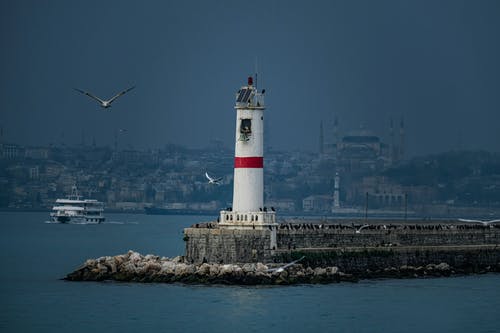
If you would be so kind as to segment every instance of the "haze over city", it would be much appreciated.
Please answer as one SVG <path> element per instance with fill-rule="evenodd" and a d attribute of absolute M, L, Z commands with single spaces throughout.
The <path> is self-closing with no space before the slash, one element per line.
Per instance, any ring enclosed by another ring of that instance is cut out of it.
<path fill-rule="evenodd" d="M 268 130 L 267 137 L 271 146 L 280 149 L 317 150 L 320 121 L 324 121 L 326 136 L 334 116 L 338 118 L 342 134 L 363 127 L 387 140 L 391 117 L 397 125 L 403 117 L 406 130 L 406 151 L 409 156 L 459 149 L 500 151 L 499 111 L 500 5 L 497 1 L 321 1 L 310 3 L 299 1 L 243 2 L 225 1 L 209 2 L 197 1 L 175 2 L 90 1 L 82 2 L 54 1 L 5 1 L 0 4 L 0 67 L 2 74 L 0 85 L 0 125 L 3 129 L 3 140 L 23 144 L 80 143 L 83 135 L 89 144 L 94 137 L 97 145 L 112 145 L 115 131 L 126 129 L 120 141 L 135 148 L 156 148 L 172 143 L 196 147 L 206 146 L 211 139 L 221 139 L 229 149 L 233 146 L 234 108 L 234 93 L 258 67 L 258 86 L 266 89 Z M 134 84 L 137 88 L 116 101 L 110 109 L 101 109 L 97 103 L 72 89 L 79 88 L 106 99 Z"/>

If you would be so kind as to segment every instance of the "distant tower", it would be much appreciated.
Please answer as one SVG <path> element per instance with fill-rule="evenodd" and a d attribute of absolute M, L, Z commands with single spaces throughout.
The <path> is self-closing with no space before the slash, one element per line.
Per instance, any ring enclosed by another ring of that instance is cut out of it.
<path fill-rule="evenodd" d="M 323 123 L 321 120 L 320 124 L 319 141 L 319 154 L 322 155 L 324 154 L 324 134 L 323 127 Z"/>
<path fill-rule="evenodd" d="M 400 123 L 400 139 L 398 159 L 401 160 L 403 160 L 404 152 L 405 139 L 404 126 L 404 120 L 402 116 Z"/>
<path fill-rule="evenodd" d="M 335 156 L 338 157 L 339 143 L 339 135 L 338 124 L 338 120 L 337 116 L 334 117 L 333 132 L 333 138 L 334 142 Z"/>
<path fill-rule="evenodd" d="M 222 210 L 220 216 L 220 227 L 243 229 L 271 229 L 271 248 L 276 247 L 276 231 L 275 212 L 265 208 L 263 203 L 264 193 L 263 169 L 264 123 L 264 89 L 260 93 L 253 84 L 253 79 L 249 76 L 247 85 L 242 87 L 236 95 L 236 121 L 234 171 L 233 204 L 232 210 Z"/>
<path fill-rule="evenodd" d="M 334 213 L 336 209 L 340 208 L 340 200 L 339 191 L 340 179 L 339 174 L 340 173 L 336 172 L 334 180 L 334 196 L 333 211 Z"/>

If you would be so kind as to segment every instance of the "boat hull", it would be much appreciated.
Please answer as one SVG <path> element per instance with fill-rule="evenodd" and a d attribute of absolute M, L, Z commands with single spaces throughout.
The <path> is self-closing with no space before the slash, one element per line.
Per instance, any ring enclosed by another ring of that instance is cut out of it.
<path fill-rule="evenodd" d="M 53 222 L 70 224 L 97 224 L 101 223 L 105 221 L 105 218 L 101 216 L 102 217 L 97 217 L 75 216 L 66 216 L 61 215 L 57 216 L 52 216 L 52 220 Z"/>

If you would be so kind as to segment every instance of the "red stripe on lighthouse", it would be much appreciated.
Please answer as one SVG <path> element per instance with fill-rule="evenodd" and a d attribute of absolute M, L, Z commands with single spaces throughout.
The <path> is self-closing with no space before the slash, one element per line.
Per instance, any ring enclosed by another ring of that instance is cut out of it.
<path fill-rule="evenodd" d="M 237 168 L 263 168 L 263 157 L 235 157 L 234 163 L 234 167 Z"/>

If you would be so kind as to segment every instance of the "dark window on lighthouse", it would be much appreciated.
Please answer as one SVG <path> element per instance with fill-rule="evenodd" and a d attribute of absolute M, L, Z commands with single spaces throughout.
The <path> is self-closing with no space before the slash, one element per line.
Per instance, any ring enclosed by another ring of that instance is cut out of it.
<path fill-rule="evenodd" d="M 241 119 L 240 129 L 240 133 L 247 135 L 249 135 L 251 132 L 251 119 Z"/>
<path fill-rule="evenodd" d="M 240 136 L 239 141 L 249 141 L 249 137 L 251 134 L 251 119 L 241 119 L 240 128 Z"/>

